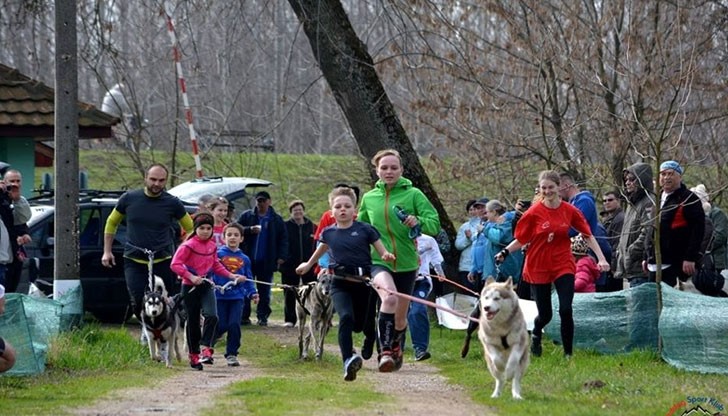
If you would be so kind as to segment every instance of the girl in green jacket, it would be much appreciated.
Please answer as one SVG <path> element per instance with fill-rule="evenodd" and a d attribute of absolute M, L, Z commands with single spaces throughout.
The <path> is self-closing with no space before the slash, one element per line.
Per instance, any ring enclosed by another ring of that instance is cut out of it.
<path fill-rule="evenodd" d="M 399 153 L 395 150 L 389 149 L 380 151 L 371 159 L 379 179 L 372 190 L 363 195 L 358 217 L 360 221 L 369 223 L 377 229 L 381 235 L 381 240 L 388 252 L 393 253 L 397 259 L 393 262 L 384 262 L 377 252 L 372 249 L 373 268 L 371 272 L 374 286 L 381 300 L 378 322 L 381 351 L 378 367 L 380 372 L 389 372 L 398 370 L 403 363 L 401 347 L 406 330 L 409 301 L 390 293 L 397 291 L 411 296 L 419 265 L 415 236 L 410 230 L 418 228 L 425 234 L 436 236 L 440 229 L 440 224 L 438 214 L 423 192 L 413 186 L 411 181 L 401 176 L 403 170 Z"/>

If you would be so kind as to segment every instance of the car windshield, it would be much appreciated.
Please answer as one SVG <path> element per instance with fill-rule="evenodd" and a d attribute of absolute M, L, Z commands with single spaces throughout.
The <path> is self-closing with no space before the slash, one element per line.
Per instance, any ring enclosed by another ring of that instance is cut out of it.
<path fill-rule="evenodd" d="M 209 194 L 221 196 L 227 196 L 234 193 L 242 191 L 249 187 L 270 186 L 271 182 L 263 180 L 250 178 L 237 178 L 233 177 L 229 178 L 221 178 L 206 180 L 196 180 L 183 183 L 170 189 L 169 193 L 190 204 L 196 204 L 201 196 L 205 194 Z"/>

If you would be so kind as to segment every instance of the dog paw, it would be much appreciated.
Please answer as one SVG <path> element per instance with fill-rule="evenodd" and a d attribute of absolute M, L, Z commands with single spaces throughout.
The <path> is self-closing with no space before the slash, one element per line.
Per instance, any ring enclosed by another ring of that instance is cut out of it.
<path fill-rule="evenodd" d="M 513 399 L 516 400 L 523 400 L 522 396 L 521 395 L 517 393 L 513 393 L 512 396 Z"/>
<path fill-rule="evenodd" d="M 493 398 L 498 398 L 500 396 L 500 392 L 494 391 L 491 395 L 490 397 Z"/>

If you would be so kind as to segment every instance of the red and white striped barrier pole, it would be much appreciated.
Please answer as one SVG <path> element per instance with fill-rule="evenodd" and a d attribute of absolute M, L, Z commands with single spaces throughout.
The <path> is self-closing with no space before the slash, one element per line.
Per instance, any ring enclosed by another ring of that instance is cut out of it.
<path fill-rule="evenodd" d="M 188 125 L 193 154 L 196 170 L 196 178 L 200 178 L 204 177 L 201 163 L 196 133 L 194 127 L 192 113 L 189 103 L 187 92 L 186 83 L 183 74 L 181 63 L 181 54 L 179 50 L 178 42 L 176 37 L 173 17 L 166 1 L 163 7 L 169 36 L 172 44 L 173 54 L 174 58 L 184 105 L 185 119 Z"/>

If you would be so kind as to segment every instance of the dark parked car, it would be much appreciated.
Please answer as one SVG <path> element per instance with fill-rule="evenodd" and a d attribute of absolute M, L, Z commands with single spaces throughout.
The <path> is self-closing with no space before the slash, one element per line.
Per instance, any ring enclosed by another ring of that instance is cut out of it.
<path fill-rule="evenodd" d="M 84 310 L 91 313 L 100 321 L 112 323 L 122 322 L 130 317 L 131 311 L 123 270 L 123 248 L 126 241 L 126 224 L 123 220 L 118 229 L 112 249 L 117 263 L 113 268 L 106 268 L 100 263 L 103 250 L 104 227 L 108 216 L 116 205 L 118 198 L 124 191 L 83 191 L 79 201 L 79 215 L 80 277 L 83 294 Z M 36 285 L 49 297 L 53 291 L 54 251 L 55 242 L 54 233 L 54 202 L 52 194 L 29 199 L 33 214 L 28 224 L 33 241 L 25 246 L 27 257 L 17 292 L 27 293 L 30 281 L 36 280 Z M 270 186 L 272 182 L 251 178 L 239 178 L 231 177 L 190 181 L 171 189 L 170 193 L 180 198 L 185 204 L 189 212 L 195 212 L 199 195 L 210 194 L 222 196 L 229 200 L 238 213 L 253 206 L 256 188 Z"/>
<path fill-rule="evenodd" d="M 109 269 L 101 265 L 100 259 L 103 253 L 103 230 L 107 217 L 115 206 L 120 192 L 93 192 L 81 197 L 79 201 L 79 215 L 80 279 L 83 292 L 84 309 L 103 322 L 122 322 L 130 315 L 129 301 L 123 271 L 123 245 L 126 240 L 126 227 L 124 223 L 120 225 L 112 250 L 116 259 L 116 266 Z M 30 199 L 33 216 L 28 223 L 32 242 L 24 246 L 27 256 L 26 262 L 18 289 L 19 293 L 27 293 L 29 281 L 36 280 L 36 286 L 47 295 L 51 295 L 53 291 L 54 253 L 55 240 L 54 233 L 55 210 L 53 198 L 49 196 Z"/>

